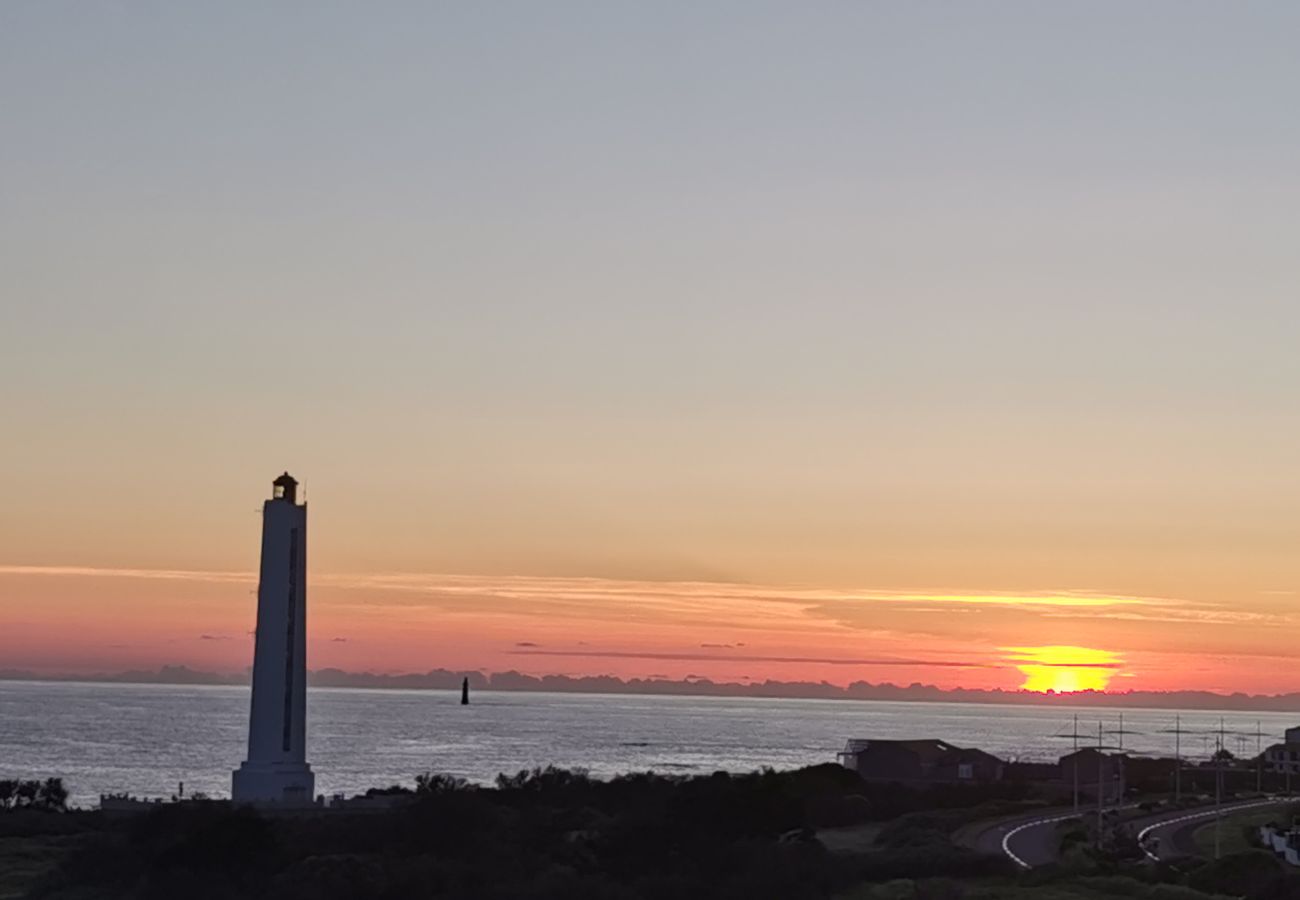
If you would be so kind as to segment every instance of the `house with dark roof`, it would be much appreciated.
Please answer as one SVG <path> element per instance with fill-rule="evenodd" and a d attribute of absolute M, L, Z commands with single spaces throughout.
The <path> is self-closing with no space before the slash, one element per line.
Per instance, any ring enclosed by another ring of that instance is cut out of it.
<path fill-rule="evenodd" d="M 917 784 L 989 783 L 1003 780 L 1004 761 L 979 749 L 957 747 L 939 739 L 901 740 L 850 739 L 837 757 L 841 765 L 856 772 L 865 780 Z"/>
<path fill-rule="evenodd" d="M 1065 786 L 1077 785 L 1080 794 L 1087 797 L 1096 797 L 1101 791 L 1107 802 L 1118 802 L 1124 793 L 1124 786 L 1130 764 L 1136 761 L 1121 753 L 1107 753 L 1092 747 L 1086 747 L 1061 756 L 1058 765 L 1058 779 Z M 1142 761 L 1137 761 L 1142 770 L 1134 774 L 1138 777 L 1149 774 L 1149 766 L 1141 767 Z"/>

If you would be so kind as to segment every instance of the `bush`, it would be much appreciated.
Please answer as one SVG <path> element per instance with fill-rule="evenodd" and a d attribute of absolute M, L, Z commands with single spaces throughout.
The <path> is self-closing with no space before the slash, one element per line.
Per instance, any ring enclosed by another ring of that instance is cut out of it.
<path fill-rule="evenodd" d="M 1148 897 L 1152 886 L 1129 877 L 1114 875 L 1102 876 L 1082 877 L 1077 880 L 1079 884 L 1085 886 L 1109 897 Z"/>
<path fill-rule="evenodd" d="M 61 812 L 66 810 L 69 793 L 61 778 L 48 778 L 43 781 L 38 779 L 32 780 L 4 779 L 0 781 L 0 810 L 31 809 L 38 809 Z"/>
<path fill-rule="evenodd" d="M 1151 887 L 1149 891 L 1145 896 L 1150 900 L 1207 900 L 1207 895 L 1191 888 L 1172 884 L 1158 884 Z"/>
<path fill-rule="evenodd" d="M 1188 886 L 1209 893 L 1219 893 L 1260 899 L 1281 897 L 1286 876 L 1284 865 L 1270 851 L 1252 850 L 1241 853 L 1233 854 L 1205 864 L 1191 872 L 1188 878 Z"/>
<path fill-rule="evenodd" d="M 416 777 L 416 786 L 415 793 L 423 795 L 428 794 L 442 794 L 457 791 L 474 789 L 465 779 L 445 774 L 426 772 Z"/>
<path fill-rule="evenodd" d="M 967 895 L 966 889 L 961 883 L 944 878 L 929 879 L 918 882 L 915 896 L 917 900 L 963 900 Z"/>

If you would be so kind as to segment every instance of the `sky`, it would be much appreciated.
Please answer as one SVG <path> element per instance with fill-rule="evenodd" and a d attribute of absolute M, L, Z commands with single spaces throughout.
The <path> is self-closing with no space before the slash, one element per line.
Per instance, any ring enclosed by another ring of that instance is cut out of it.
<path fill-rule="evenodd" d="M 298 3 L 12 2 L 0 15 L 0 668 L 82 673 L 175 664 L 237 672 L 250 664 L 260 504 L 283 469 L 302 480 L 310 507 L 310 665 L 384 672 L 453 668 L 646 677 L 921 682 L 945 686 L 1298 691 L 1300 372 L 1294 238 L 1300 216 L 1299 9 L 1290 3 L 1122 2 Z"/>

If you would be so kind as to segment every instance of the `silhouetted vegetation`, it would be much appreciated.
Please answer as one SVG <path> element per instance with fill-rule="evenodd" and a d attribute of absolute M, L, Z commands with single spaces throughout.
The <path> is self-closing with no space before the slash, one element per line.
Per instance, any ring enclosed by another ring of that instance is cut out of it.
<path fill-rule="evenodd" d="M 964 877 L 1007 872 L 1007 862 L 933 841 L 902 841 L 861 854 L 830 854 L 814 837 L 817 827 L 893 818 L 901 812 L 976 804 L 1020 793 L 1019 788 L 921 790 L 865 783 L 842 767 L 827 765 L 790 772 L 723 773 L 689 778 L 637 773 L 602 782 L 582 772 L 547 767 L 501 776 L 493 788 L 478 788 L 437 773 L 418 776 L 414 790 L 399 786 L 370 793 L 409 795 L 390 809 L 376 812 L 321 812 L 273 817 L 219 803 L 172 805 L 119 820 L 86 837 L 38 887 L 32 896 L 48 898 L 280 898 L 295 899 L 442 897 L 496 900 L 666 900 L 693 897 L 745 900 L 822 900 L 861 882 L 924 872 Z"/>
<path fill-rule="evenodd" d="M 63 811 L 67 809 L 68 791 L 60 778 L 49 778 L 44 780 L 32 780 L 0 779 L 0 811 L 23 809 L 36 809 L 52 811 Z"/>
<path fill-rule="evenodd" d="M 112 818 L 96 813 L 25 812 L 33 821 L 80 822 L 76 831 L 32 839 L 33 862 L 21 885 L 37 900 L 284 898 L 290 900 L 453 898 L 460 900 L 837 900 L 1034 900 L 1135 897 L 1151 900 L 1203 900 L 1227 891 L 1254 899 L 1290 897 L 1291 881 L 1267 852 L 1175 867 L 1143 865 L 1115 849 L 1094 850 L 1079 823 L 1064 824 L 1061 836 L 1078 851 L 1058 864 L 1019 874 L 1007 858 L 958 847 L 952 835 L 968 823 L 1024 810 L 1025 788 L 1019 785 L 911 787 L 863 782 L 856 774 L 833 764 L 792 771 L 676 777 L 637 772 L 602 782 L 580 771 L 546 767 L 500 776 L 493 787 L 477 787 L 454 777 L 425 772 L 410 786 L 391 786 L 366 793 L 388 801 L 347 810 L 267 814 L 221 802 L 166 804 L 137 815 Z M 867 839 L 831 853 L 817 838 L 818 830 L 839 827 Z"/>
<path fill-rule="evenodd" d="M 1265 900 L 1300 897 L 1300 885 L 1293 885 L 1295 879 L 1288 877 L 1285 865 L 1270 852 L 1263 850 L 1252 850 L 1234 854 L 1203 864 L 1188 875 L 1188 886 L 1209 893 L 1219 893 Z"/>

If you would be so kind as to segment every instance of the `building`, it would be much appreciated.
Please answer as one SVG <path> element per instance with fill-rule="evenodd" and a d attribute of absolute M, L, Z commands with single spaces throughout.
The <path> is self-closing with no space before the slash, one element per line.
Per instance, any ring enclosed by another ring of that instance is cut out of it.
<path fill-rule="evenodd" d="M 1262 758 L 1263 769 L 1267 772 L 1290 775 L 1300 774 L 1300 726 L 1285 729 L 1284 742 L 1270 746 L 1263 751 Z"/>
<path fill-rule="evenodd" d="M 1004 763 L 996 757 L 978 749 L 960 748 L 938 739 L 902 740 L 850 739 L 838 757 L 840 764 L 856 772 L 865 780 L 918 784 L 986 783 L 999 781 L 1003 778 Z"/>
<path fill-rule="evenodd" d="M 1128 758 L 1123 754 L 1105 753 L 1089 746 L 1060 757 L 1058 765 L 1058 780 L 1066 786 L 1078 785 L 1081 795 L 1096 797 L 1100 788 L 1104 793 L 1103 798 L 1106 802 L 1117 802 L 1123 795 Z"/>
<path fill-rule="evenodd" d="M 1287 742 L 1272 745 L 1263 751 L 1263 766 L 1265 771 L 1276 773 L 1295 774 L 1300 774 L 1300 740 L 1291 740 L 1294 732 L 1296 738 L 1300 738 L 1300 729 L 1287 729 Z"/>
<path fill-rule="evenodd" d="M 1269 823 L 1260 827 L 1259 836 L 1264 847 L 1271 850 L 1289 865 L 1294 866 L 1300 866 L 1300 853 L 1297 849 L 1300 845 L 1300 833 L 1294 825 L 1286 825 L 1274 823 Z"/>
<path fill-rule="evenodd" d="M 232 796 L 235 802 L 302 807 L 313 802 L 315 777 L 305 759 L 306 645 L 306 504 L 296 503 L 297 482 L 286 472 L 273 482 L 273 497 L 264 503 L 260 570 L 248 750 L 248 757 L 232 775 Z"/>

